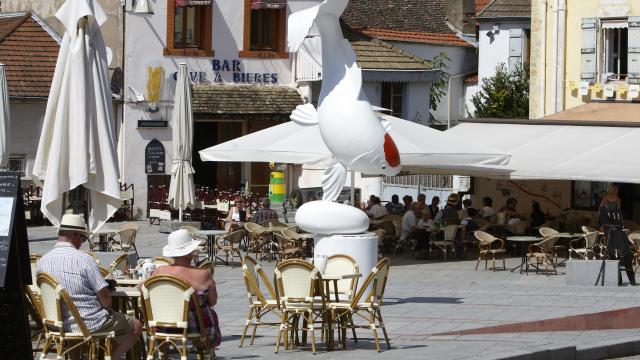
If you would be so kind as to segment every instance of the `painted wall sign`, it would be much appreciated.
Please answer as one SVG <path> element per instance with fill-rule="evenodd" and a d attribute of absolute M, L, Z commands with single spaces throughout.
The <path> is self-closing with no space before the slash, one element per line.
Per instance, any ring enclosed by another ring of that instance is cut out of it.
<path fill-rule="evenodd" d="M 279 82 L 279 74 L 267 72 L 258 73 L 254 72 L 245 72 L 242 67 L 242 61 L 235 59 L 213 59 L 211 62 L 211 72 L 201 71 L 189 71 L 190 80 L 194 83 L 217 83 L 230 82 L 242 84 L 275 84 Z M 173 72 L 173 79 L 177 81 L 177 72 Z"/>
<path fill-rule="evenodd" d="M 146 174 L 165 174 L 165 151 L 164 147 L 161 142 L 156 139 L 152 139 L 146 147 L 145 152 L 145 170 Z"/>

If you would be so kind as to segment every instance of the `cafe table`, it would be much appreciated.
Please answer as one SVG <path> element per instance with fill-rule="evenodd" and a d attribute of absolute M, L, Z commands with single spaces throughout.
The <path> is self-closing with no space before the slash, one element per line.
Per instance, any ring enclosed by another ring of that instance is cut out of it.
<path fill-rule="evenodd" d="M 358 273 L 346 274 L 334 274 L 326 273 L 322 275 L 322 279 L 325 284 L 325 295 L 328 301 L 331 301 L 330 297 L 331 291 L 330 292 L 332 282 L 333 284 L 334 293 L 336 302 L 340 302 L 338 290 L 338 281 L 343 280 L 348 280 L 358 278 L 360 278 L 362 275 Z M 327 347 L 328 351 L 334 350 L 335 344 L 334 346 L 333 325 L 334 320 L 332 317 L 328 317 L 328 321 L 327 322 L 328 326 L 327 343 Z M 355 297 L 355 294 L 351 295 Z"/>
<path fill-rule="evenodd" d="M 119 231 L 118 229 L 114 229 L 104 226 L 93 232 L 91 233 L 94 235 L 98 235 L 99 237 L 98 245 L 99 247 L 98 251 L 105 251 L 103 252 L 109 251 L 108 242 L 108 240 L 109 236 L 114 234 L 118 232 Z"/>
<path fill-rule="evenodd" d="M 199 230 L 196 235 L 202 235 L 207 237 L 207 243 L 208 259 L 212 261 L 216 258 L 221 261 L 228 265 L 225 260 L 221 259 L 222 258 L 217 257 L 217 253 L 215 244 L 215 240 L 216 236 L 227 234 L 225 230 Z"/>
<path fill-rule="evenodd" d="M 527 260 L 526 258 L 527 248 L 526 244 L 538 242 L 544 239 L 543 237 L 529 236 L 511 236 L 506 238 L 507 241 L 513 242 L 519 244 L 520 249 L 521 253 L 521 264 L 514 268 L 509 271 L 513 272 L 517 269 L 520 269 L 521 274 Z"/>

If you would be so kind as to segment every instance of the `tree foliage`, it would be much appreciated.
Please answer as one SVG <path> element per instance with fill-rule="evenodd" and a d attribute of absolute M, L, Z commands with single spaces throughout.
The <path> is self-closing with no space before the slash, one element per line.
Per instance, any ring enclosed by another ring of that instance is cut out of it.
<path fill-rule="evenodd" d="M 446 53 L 442 52 L 431 60 L 432 65 L 434 69 L 439 69 L 441 73 L 439 80 L 432 82 L 430 94 L 430 110 L 437 110 L 437 106 L 443 96 L 446 94 L 449 77 L 450 76 L 447 72 L 448 67 L 447 62 L 451 60 L 447 57 Z"/>
<path fill-rule="evenodd" d="M 481 91 L 474 95 L 471 100 L 475 109 L 473 117 L 478 118 L 529 118 L 529 68 L 527 64 L 523 67 L 519 66 L 510 72 L 506 69 L 504 64 L 500 64 L 496 69 L 496 75 L 482 80 Z"/>

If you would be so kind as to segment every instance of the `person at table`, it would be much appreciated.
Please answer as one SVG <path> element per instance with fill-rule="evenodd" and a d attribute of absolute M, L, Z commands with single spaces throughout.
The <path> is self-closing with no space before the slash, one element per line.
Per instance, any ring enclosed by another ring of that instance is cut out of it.
<path fill-rule="evenodd" d="M 276 211 L 270 208 L 270 202 L 269 198 L 264 197 L 261 202 L 261 209 L 257 210 L 253 217 L 253 221 L 259 224 L 263 224 L 261 223 L 268 220 L 278 220 L 278 215 Z"/>
<path fill-rule="evenodd" d="M 488 196 L 485 196 L 482 200 L 482 206 L 479 213 L 482 218 L 490 220 L 492 218 L 496 215 L 496 211 L 492 208 L 493 202 L 492 198 Z"/>
<path fill-rule="evenodd" d="M 173 232 L 168 237 L 168 241 L 167 245 L 163 247 L 163 256 L 174 259 L 174 264 L 156 268 L 152 275 L 171 275 L 179 278 L 190 284 L 199 296 L 201 314 L 206 332 L 210 336 L 213 346 L 218 346 L 221 342 L 221 335 L 218 318 L 213 306 L 217 305 L 218 296 L 215 281 L 209 271 L 192 266 L 195 251 L 202 242 L 193 239 L 191 235 L 187 230 L 182 229 Z M 198 325 L 195 311 L 197 310 L 190 307 L 188 321 L 189 332 L 198 332 Z"/>
<path fill-rule="evenodd" d="M 373 205 L 371 207 L 367 212 L 367 215 L 371 218 L 375 220 L 379 219 L 387 215 L 388 213 L 387 208 L 381 205 L 381 201 L 379 197 L 374 197 L 373 201 Z"/>
<path fill-rule="evenodd" d="M 460 222 L 460 232 L 463 243 L 475 243 L 476 240 L 474 236 L 474 232 L 478 230 L 483 230 L 479 224 L 482 220 L 479 215 L 478 209 L 473 208 L 469 208 L 466 213 L 466 215 Z M 485 228 L 489 226 L 485 226 Z"/>
<path fill-rule="evenodd" d="M 75 214 L 65 214 L 62 218 L 58 233 L 58 240 L 53 249 L 40 258 L 36 267 L 36 274 L 46 273 L 54 277 L 68 293 L 90 333 L 114 332 L 112 355 L 112 359 L 118 359 L 136 343 L 142 334 L 142 325 L 140 321 L 127 315 L 111 310 L 112 300 L 108 284 L 102 276 L 95 260 L 88 254 L 79 250 L 81 246 L 88 238 L 89 231 L 82 217 Z M 64 306 L 63 311 L 63 325 L 66 331 L 81 332 L 70 312 Z M 80 355 L 78 350 L 71 354 L 72 358 L 79 359 Z"/>
<path fill-rule="evenodd" d="M 505 214 L 505 219 L 507 222 L 511 219 L 514 219 L 519 218 L 519 214 L 518 214 L 516 209 L 517 203 L 517 199 L 511 197 L 507 199 L 506 204 L 499 211 Z"/>
<path fill-rule="evenodd" d="M 459 201 L 459 195 L 452 192 L 448 197 L 444 208 L 438 212 L 434 220 L 437 223 L 444 225 L 455 225 L 459 224 L 461 216 L 461 212 L 458 207 Z"/>
<path fill-rule="evenodd" d="M 404 197 L 403 195 L 404 211 L 405 212 L 409 210 L 410 210 L 412 203 L 413 205 L 413 200 L 412 196 L 408 195 L 405 195 Z"/>
<path fill-rule="evenodd" d="M 419 219 L 422 215 L 422 212 L 427 211 L 428 205 L 427 207 L 426 200 L 426 195 L 421 193 L 419 195 L 418 193 L 417 200 L 418 208 L 416 214 L 416 215 Z"/>
<path fill-rule="evenodd" d="M 409 242 L 412 237 L 412 233 L 415 229 L 417 224 L 417 217 L 416 215 L 419 211 L 419 207 L 417 203 L 412 203 L 408 211 L 405 212 L 402 219 L 402 227 L 401 232 L 400 239 L 396 246 L 397 248 L 401 249 Z"/>
<path fill-rule="evenodd" d="M 619 188 L 616 184 L 612 184 L 609 188 L 606 194 L 603 198 L 600 203 L 599 208 L 603 208 L 604 206 L 613 205 L 615 205 L 619 210 L 621 207 L 621 200 L 619 196 L 618 197 L 618 192 Z"/>
<path fill-rule="evenodd" d="M 229 209 L 227 217 L 225 221 L 225 231 L 228 232 L 239 230 L 243 228 L 243 223 L 250 218 L 250 214 L 245 210 L 244 201 L 243 197 L 236 197 L 234 202 L 234 206 Z"/>
<path fill-rule="evenodd" d="M 433 198 L 432 196 L 431 204 L 429 204 L 427 208 L 431 215 L 431 218 L 434 220 L 437 214 L 440 210 L 439 206 L 440 200 L 439 196 L 434 196 Z"/>
<path fill-rule="evenodd" d="M 544 213 L 541 209 L 540 204 L 536 201 L 532 201 L 532 211 L 529 218 L 529 233 L 533 235 L 539 235 L 538 228 L 546 222 L 546 217 Z"/>
<path fill-rule="evenodd" d="M 399 197 L 397 194 L 393 194 L 391 198 L 391 202 L 387 203 L 385 206 L 387 210 L 388 214 L 395 215 L 403 215 L 405 211 L 405 205 L 401 204 L 399 201 Z"/>
<path fill-rule="evenodd" d="M 468 198 L 462 201 L 463 218 L 470 216 L 468 213 L 469 210 L 472 209 L 476 210 L 475 212 L 477 213 L 477 211 L 476 209 L 472 207 L 472 200 Z"/>
<path fill-rule="evenodd" d="M 375 203 L 375 200 L 376 196 L 374 195 L 370 195 L 369 199 L 366 204 L 366 206 L 364 209 L 365 212 L 368 212 Z"/>
<path fill-rule="evenodd" d="M 416 228 L 412 233 L 413 237 L 415 238 L 415 242 L 414 251 L 425 251 L 428 247 L 432 232 L 435 230 L 435 224 L 433 220 L 429 211 L 424 211 L 421 218 L 417 223 Z"/>

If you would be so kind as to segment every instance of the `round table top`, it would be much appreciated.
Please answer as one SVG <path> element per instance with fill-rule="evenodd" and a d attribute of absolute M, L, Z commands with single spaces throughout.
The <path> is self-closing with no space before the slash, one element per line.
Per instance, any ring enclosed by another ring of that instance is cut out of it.
<path fill-rule="evenodd" d="M 557 234 L 554 236 L 567 238 L 580 237 L 584 235 L 585 234 L 579 233 L 574 233 L 562 232 Z"/>
<path fill-rule="evenodd" d="M 507 241 L 520 242 L 534 242 L 543 240 L 545 238 L 533 236 L 511 236 L 506 238 Z"/>
<path fill-rule="evenodd" d="M 199 234 L 208 236 L 211 235 L 219 235 L 224 234 L 227 232 L 224 230 L 200 230 L 196 233 Z"/>

